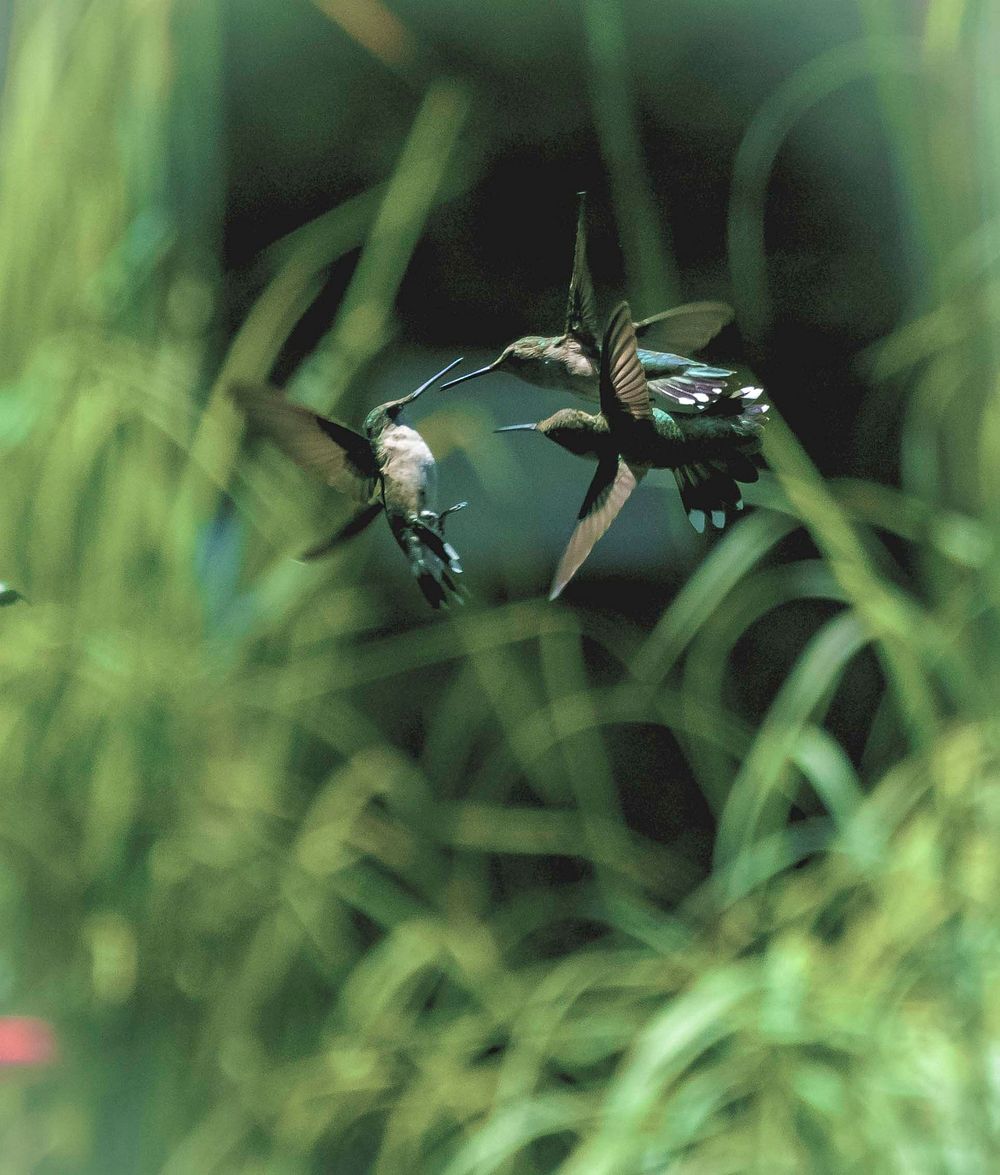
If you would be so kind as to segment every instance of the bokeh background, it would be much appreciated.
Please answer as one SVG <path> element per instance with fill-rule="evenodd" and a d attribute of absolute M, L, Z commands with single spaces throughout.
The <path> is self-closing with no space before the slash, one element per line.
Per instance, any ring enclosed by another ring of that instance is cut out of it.
<path fill-rule="evenodd" d="M 14 0 L 0 10 L 0 442 L 4 470 L 0 578 L 28 598 L 0 611 L 0 1161 L 4 1173 L 590 1175 L 992 1171 L 1000 1154 L 1000 775 L 998 771 L 1000 320 L 1000 14 L 975 0 L 505 0 L 491 5 L 431 0 Z M 467 565 L 468 605 L 441 616 L 428 611 L 383 526 L 316 566 L 292 558 L 344 519 L 346 505 L 265 445 L 248 444 L 224 390 L 231 379 L 271 380 L 296 399 L 356 425 L 371 405 L 409 390 L 459 353 L 478 366 L 516 335 L 561 328 L 579 189 L 590 192 L 591 266 L 604 310 L 626 295 L 638 317 L 691 298 L 726 298 L 738 314 L 706 354 L 765 385 L 775 407 L 752 511 L 721 538 L 693 534 L 668 475 L 649 478 L 556 606 L 543 593 L 590 476 L 583 463 L 531 437 L 495 437 L 493 427 L 549 414 L 560 400 L 499 375 L 422 399 L 412 414 L 440 459 L 443 501 L 471 500 L 448 528 Z M 9 1051 L 18 1031 L 41 1042 L 34 1056 Z"/>

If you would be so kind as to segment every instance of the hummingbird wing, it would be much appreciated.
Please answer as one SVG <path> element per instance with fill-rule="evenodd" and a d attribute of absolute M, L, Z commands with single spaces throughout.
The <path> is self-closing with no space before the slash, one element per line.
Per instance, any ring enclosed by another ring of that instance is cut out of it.
<path fill-rule="evenodd" d="M 574 336 L 591 349 L 596 349 L 598 341 L 599 322 L 596 307 L 596 299 L 587 261 L 585 201 L 585 193 L 580 193 L 577 229 L 573 268 L 568 298 L 565 333 Z"/>
<path fill-rule="evenodd" d="M 552 580 L 549 596 L 550 601 L 556 599 L 588 556 L 593 547 L 606 531 L 646 472 L 645 467 L 633 468 L 620 455 L 600 462 L 580 510 L 578 523 L 572 534 Z"/>
<path fill-rule="evenodd" d="M 696 302 L 679 306 L 652 316 L 635 323 L 636 337 L 642 337 L 654 324 L 660 327 L 660 335 L 666 348 L 684 354 L 702 349 L 726 325 L 734 318 L 734 311 L 728 304 L 720 302 Z"/>
<path fill-rule="evenodd" d="M 624 418 L 639 420 L 652 420 L 652 410 L 647 383 L 637 349 L 636 336 L 628 304 L 623 302 L 613 312 L 605 332 L 601 356 L 600 391 L 601 412 L 612 426 Z"/>
<path fill-rule="evenodd" d="M 373 481 L 380 473 L 369 439 L 348 428 L 300 406 L 291 404 L 276 392 L 252 384 L 234 384 L 230 392 L 255 430 L 263 434 L 302 468 L 317 475 L 330 485 L 363 503 L 370 501 Z"/>
<path fill-rule="evenodd" d="M 341 528 L 330 537 L 313 546 L 299 556 L 299 562 L 311 562 L 326 556 L 347 540 L 364 531 L 384 508 L 381 499 L 363 508 L 349 519 Z"/>

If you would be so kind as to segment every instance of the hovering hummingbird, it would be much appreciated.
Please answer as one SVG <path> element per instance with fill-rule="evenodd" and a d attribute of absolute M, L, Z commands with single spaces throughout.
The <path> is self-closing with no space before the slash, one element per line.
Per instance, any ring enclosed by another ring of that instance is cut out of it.
<path fill-rule="evenodd" d="M 496 431 L 537 431 L 574 454 L 597 460 L 597 469 L 578 515 L 578 521 L 552 581 L 549 599 L 556 599 L 611 524 L 649 468 L 672 468 L 688 517 L 695 529 L 702 533 L 708 520 L 718 530 L 744 505 L 737 482 L 755 482 L 759 474 L 752 458 L 760 450 L 762 429 L 770 405 L 757 402 L 763 389 L 748 387 L 714 401 L 699 414 L 674 417 L 653 405 L 636 343 L 636 333 L 627 303 L 621 303 L 611 316 L 604 336 L 600 368 L 600 413 L 594 415 L 578 409 L 564 409 L 539 422 L 509 426 Z"/>
<path fill-rule="evenodd" d="M 436 465 L 430 449 L 416 430 L 399 422 L 401 411 L 462 360 L 458 358 L 407 396 L 379 405 L 366 415 L 362 434 L 288 401 L 271 389 L 247 384 L 234 384 L 231 393 L 253 427 L 263 434 L 296 463 L 354 499 L 359 509 L 333 536 L 302 554 L 303 561 L 323 557 L 348 539 L 361 532 L 383 511 L 396 541 L 409 560 L 412 573 L 429 604 L 435 608 L 463 598 L 455 578 L 463 572 L 457 552 L 444 538 L 444 518 L 466 506 L 464 501 L 436 513 Z"/>
<path fill-rule="evenodd" d="M 482 368 L 460 376 L 442 385 L 442 390 L 495 371 L 505 371 L 539 387 L 568 391 L 593 402 L 599 399 L 600 346 L 596 299 L 586 257 L 585 193 L 580 193 L 576 241 L 564 332 L 560 337 L 525 336 L 509 344 L 495 361 Z M 727 380 L 735 374 L 730 370 L 706 366 L 679 354 L 639 349 L 638 356 L 653 396 L 664 408 L 697 411 L 725 393 Z M 702 349 L 733 317 L 732 307 L 720 302 L 697 302 L 676 307 L 633 324 L 637 338 L 657 323 L 666 334 L 669 345 L 684 351 Z"/>

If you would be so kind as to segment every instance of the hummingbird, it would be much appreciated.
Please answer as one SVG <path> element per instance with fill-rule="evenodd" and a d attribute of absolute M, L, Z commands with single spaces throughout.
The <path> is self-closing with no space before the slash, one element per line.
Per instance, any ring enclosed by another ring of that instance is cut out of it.
<path fill-rule="evenodd" d="M 715 399 L 700 414 L 672 416 L 653 404 L 637 346 L 635 327 L 627 303 L 622 302 L 611 315 L 604 335 L 600 365 L 600 413 L 592 414 L 579 409 L 563 409 L 540 422 L 508 426 L 497 431 L 536 431 L 573 453 L 597 461 L 597 468 L 580 510 L 577 523 L 553 579 L 548 599 L 557 598 L 650 468 L 672 469 L 689 519 L 700 533 L 708 522 L 719 530 L 744 506 L 738 482 L 753 483 L 759 476 L 753 457 L 759 452 L 769 404 L 758 402 L 763 390 L 751 386 Z"/>
<path fill-rule="evenodd" d="M 555 337 L 525 336 L 510 343 L 492 363 L 442 384 L 442 390 L 495 371 L 505 371 L 539 387 L 568 391 L 592 402 L 599 400 L 600 345 L 596 299 L 587 261 L 585 193 L 580 193 L 574 257 L 563 335 Z M 666 409 L 695 412 L 724 394 L 733 371 L 704 365 L 678 354 L 640 349 L 638 355 L 654 400 Z M 705 346 L 734 316 L 732 308 L 723 302 L 695 302 L 673 308 L 633 324 L 637 338 L 658 323 L 666 334 L 669 346 L 696 351 Z"/>
<path fill-rule="evenodd" d="M 356 512 L 332 535 L 300 556 L 305 562 L 325 556 L 350 538 L 364 531 L 379 514 L 384 513 L 395 540 L 407 557 L 412 572 L 427 602 L 435 609 L 463 598 L 456 577 L 463 573 L 459 557 L 453 546 L 444 539 L 444 518 L 468 505 L 464 501 L 436 513 L 436 465 L 428 445 L 416 430 L 400 422 L 401 412 L 462 359 L 457 359 L 408 395 L 374 407 L 364 419 L 363 434 L 284 399 L 274 389 L 245 383 L 232 384 L 230 393 L 252 426 L 301 467 L 355 500 Z"/>

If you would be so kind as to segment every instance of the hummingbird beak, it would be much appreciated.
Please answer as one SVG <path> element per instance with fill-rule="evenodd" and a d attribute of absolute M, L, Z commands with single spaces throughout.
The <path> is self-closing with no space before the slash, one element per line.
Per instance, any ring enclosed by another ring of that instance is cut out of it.
<path fill-rule="evenodd" d="M 394 410 L 398 410 L 414 401 L 436 382 L 436 381 L 464 360 L 461 356 L 450 363 L 421 385 L 414 391 L 396 402 L 394 406 Z"/>
<path fill-rule="evenodd" d="M 495 433 L 501 433 L 517 431 L 537 431 L 537 423 L 525 423 L 523 424 L 518 424 L 501 427 L 494 430 Z"/>
<path fill-rule="evenodd" d="M 441 385 L 441 391 L 455 386 L 468 380 L 473 379 L 496 370 L 500 367 L 503 357 L 503 355 L 489 365 L 458 377 Z"/>

